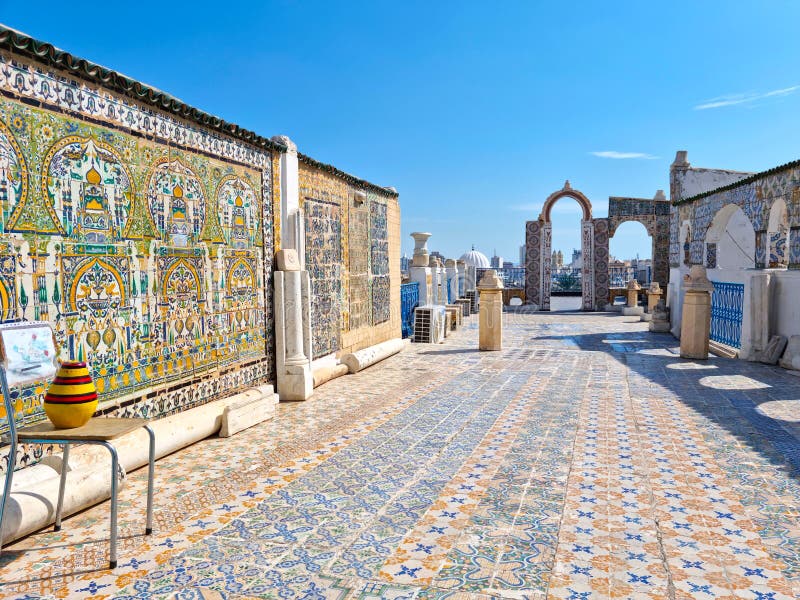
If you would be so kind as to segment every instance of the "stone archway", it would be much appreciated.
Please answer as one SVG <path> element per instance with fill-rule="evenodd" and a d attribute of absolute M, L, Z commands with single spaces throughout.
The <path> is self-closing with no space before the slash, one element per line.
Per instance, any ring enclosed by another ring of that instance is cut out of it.
<path fill-rule="evenodd" d="M 562 197 L 569 197 L 577 201 L 582 208 L 581 235 L 582 268 L 581 272 L 582 290 L 582 310 L 587 311 L 595 310 L 594 224 L 590 200 L 581 192 L 572 188 L 567 179 L 563 188 L 551 194 L 545 202 L 538 220 L 526 222 L 526 299 L 528 303 L 537 305 L 539 310 L 550 311 L 550 304 L 552 264 L 552 227 L 550 216 L 553 205 Z"/>

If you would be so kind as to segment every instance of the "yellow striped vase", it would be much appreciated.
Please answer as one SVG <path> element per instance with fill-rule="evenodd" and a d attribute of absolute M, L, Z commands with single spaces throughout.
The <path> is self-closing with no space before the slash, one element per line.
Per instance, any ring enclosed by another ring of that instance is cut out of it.
<path fill-rule="evenodd" d="M 97 392 L 85 362 L 74 362 L 66 361 L 61 363 L 54 379 L 50 385 L 44 399 L 44 409 L 48 417 L 57 429 L 81 427 L 92 417 L 98 405 Z"/>

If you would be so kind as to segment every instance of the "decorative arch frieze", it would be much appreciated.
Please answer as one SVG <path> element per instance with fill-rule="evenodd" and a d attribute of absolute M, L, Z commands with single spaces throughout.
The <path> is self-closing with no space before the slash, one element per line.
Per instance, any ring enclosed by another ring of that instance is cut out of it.
<path fill-rule="evenodd" d="M 568 179 L 562 188 L 550 194 L 544 203 L 538 221 L 526 223 L 526 294 L 527 302 L 538 306 L 540 310 L 549 311 L 552 279 L 552 234 L 551 209 L 560 198 L 569 197 L 577 201 L 582 208 L 581 235 L 582 269 L 582 310 L 587 311 L 595 310 L 595 231 L 595 227 L 592 217 L 591 202 L 583 193 L 572 188 Z"/>

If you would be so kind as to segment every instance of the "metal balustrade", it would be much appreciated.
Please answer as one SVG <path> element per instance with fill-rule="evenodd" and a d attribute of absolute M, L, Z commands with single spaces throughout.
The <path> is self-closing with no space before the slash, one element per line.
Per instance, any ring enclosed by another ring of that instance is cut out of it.
<path fill-rule="evenodd" d="M 402 337 L 407 338 L 413 336 L 414 320 L 414 310 L 419 304 L 419 282 L 412 282 L 401 285 L 401 310 L 402 332 Z"/>
<path fill-rule="evenodd" d="M 711 316 L 710 339 L 735 348 L 741 348 L 741 334 L 743 314 L 744 284 L 737 283 L 712 281 L 714 289 L 712 293 L 711 306 Z"/>

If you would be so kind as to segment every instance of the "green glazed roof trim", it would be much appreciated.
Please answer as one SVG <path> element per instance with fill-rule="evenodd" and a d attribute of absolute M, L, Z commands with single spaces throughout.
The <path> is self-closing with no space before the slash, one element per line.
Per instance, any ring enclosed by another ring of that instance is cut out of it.
<path fill-rule="evenodd" d="M 733 183 L 723 186 L 677 201 L 672 202 L 673 206 L 683 205 L 710 196 L 714 194 L 731 190 L 743 185 L 747 185 L 767 176 L 779 173 L 793 168 L 800 167 L 800 159 L 777 166 L 765 171 L 753 174 Z"/>
<path fill-rule="evenodd" d="M 355 186 L 365 187 L 384 195 L 395 197 L 399 196 L 398 192 L 377 185 L 349 174 L 336 168 L 331 165 L 323 163 L 303 154 L 298 152 L 298 157 L 299 161 L 311 166 L 325 171 L 346 181 Z"/>
<path fill-rule="evenodd" d="M 32 38 L 0 24 L 0 47 L 29 57 L 53 67 L 64 70 L 143 103 L 195 122 L 210 129 L 232 136 L 252 145 L 267 149 L 286 150 L 285 146 L 186 104 L 172 96 L 119 73 L 81 58 L 76 57 L 47 43 Z"/>

